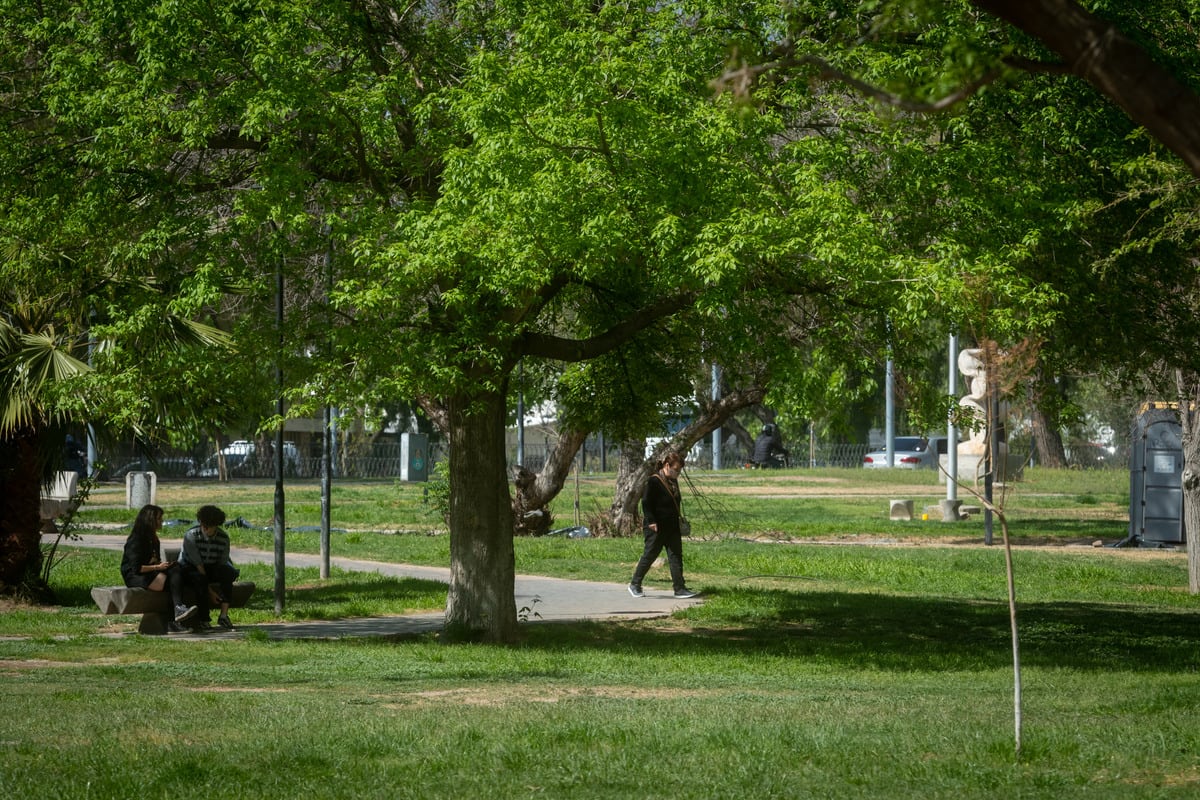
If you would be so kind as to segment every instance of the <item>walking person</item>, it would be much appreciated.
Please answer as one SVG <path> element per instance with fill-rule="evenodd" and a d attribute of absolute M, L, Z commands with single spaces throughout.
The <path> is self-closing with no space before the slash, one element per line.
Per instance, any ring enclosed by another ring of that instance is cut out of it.
<path fill-rule="evenodd" d="M 198 606 L 184 603 L 183 592 L 186 582 L 183 570 L 177 562 L 167 562 L 162 559 L 161 541 L 158 534 L 162 527 L 164 513 L 162 508 L 152 504 L 146 504 L 140 509 L 124 546 L 120 570 L 126 586 L 159 592 L 170 591 L 174 612 L 174 621 L 169 628 L 175 631 L 182 630 L 180 624 L 190 620 L 197 614 Z"/>
<path fill-rule="evenodd" d="M 665 455 L 656 472 L 648 479 L 642 500 L 643 514 L 644 551 L 636 567 L 628 589 L 634 597 L 644 597 L 642 583 L 645 575 L 661 552 L 665 549 L 674 591 L 674 597 L 682 599 L 694 597 L 700 594 L 686 587 L 683 570 L 681 521 L 681 495 L 678 483 L 685 461 L 680 453 L 672 451 Z"/>
<path fill-rule="evenodd" d="M 220 607 L 217 623 L 220 627 L 231 630 L 233 626 L 228 613 L 234 583 L 240 572 L 230 562 L 230 539 L 222 527 L 226 519 L 225 512 L 212 504 L 199 507 L 196 517 L 198 524 L 185 532 L 180 557 L 180 562 L 186 579 L 199 598 L 198 627 L 202 629 L 211 629 L 211 608 L 215 601 Z M 211 583 L 218 583 L 219 591 L 214 600 L 210 593 Z"/>

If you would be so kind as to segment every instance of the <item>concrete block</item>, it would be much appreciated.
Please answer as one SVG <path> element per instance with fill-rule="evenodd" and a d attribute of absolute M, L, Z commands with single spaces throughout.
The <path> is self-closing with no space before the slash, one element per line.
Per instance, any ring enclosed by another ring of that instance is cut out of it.
<path fill-rule="evenodd" d="M 913 519 L 913 500 L 900 500 L 894 499 L 890 501 L 890 520 L 908 521 Z"/>
<path fill-rule="evenodd" d="M 947 499 L 941 501 L 940 505 L 941 519 L 945 522 L 951 522 L 966 519 L 966 515 L 959 510 L 963 502 L 958 499 L 951 500 Z"/>

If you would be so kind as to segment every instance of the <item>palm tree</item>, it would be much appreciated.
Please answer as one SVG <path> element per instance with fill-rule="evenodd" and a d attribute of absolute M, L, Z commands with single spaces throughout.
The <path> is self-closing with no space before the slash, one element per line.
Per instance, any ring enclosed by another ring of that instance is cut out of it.
<path fill-rule="evenodd" d="M 51 400 L 59 385 L 92 369 L 73 353 L 79 347 L 70 320 L 57 305 L 62 296 L 33 297 L 18 290 L 7 290 L 2 293 L 5 302 L 0 311 L 0 589 L 36 597 L 45 594 L 45 587 L 36 586 L 41 564 L 40 533 L 40 490 L 52 477 L 59 451 L 59 433 L 67 420 L 64 412 Z"/>
<path fill-rule="evenodd" d="M 51 596 L 41 577 L 41 489 L 49 483 L 57 469 L 66 426 L 81 416 L 99 422 L 119 408 L 123 417 L 120 424 L 143 436 L 153 436 L 156 428 L 169 426 L 177 408 L 187 406 L 187 398 L 177 398 L 172 388 L 134 381 L 137 403 L 128 395 L 102 408 L 97 391 L 102 386 L 131 383 L 116 379 L 137 363 L 163 364 L 186 348 L 227 346 L 230 338 L 213 327 L 158 310 L 162 296 L 151 283 L 141 282 L 112 293 L 117 296 L 142 298 L 153 312 L 145 315 L 151 320 L 119 342 L 126 358 L 106 359 L 107 380 L 86 382 L 94 368 L 85 361 L 89 333 L 85 294 L 76 290 L 48 291 L 44 282 L 39 286 L 0 286 L 0 592 L 18 594 L 37 601 Z M 117 342 L 104 338 L 93 343 L 97 353 L 112 349 Z M 143 413 L 129 416 L 129 406 L 144 405 Z"/>

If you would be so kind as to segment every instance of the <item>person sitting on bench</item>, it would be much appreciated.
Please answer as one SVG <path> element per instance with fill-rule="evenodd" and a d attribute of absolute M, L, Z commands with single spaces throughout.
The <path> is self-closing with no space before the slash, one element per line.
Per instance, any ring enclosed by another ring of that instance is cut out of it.
<path fill-rule="evenodd" d="M 194 605 L 188 606 L 183 599 L 183 590 L 186 584 L 185 574 L 177 562 L 165 562 L 162 557 L 161 544 L 158 533 L 162 526 L 164 513 L 162 508 L 148 503 L 140 509 L 124 546 L 120 570 L 126 586 L 160 592 L 166 590 L 170 592 L 174 609 L 174 620 L 176 624 L 186 622 L 196 615 L 198 607 Z"/>
<path fill-rule="evenodd" d="M 196 519 L 199 524 L 188 530 L 184 536 L 180 556 L 180 562 L 186 580 L 196 593 L 200 606 L 196 627 L 205 630 L 211 629 L 211 608 L 215 598 L 210 596 L 209 583 L 219 584 L 219 592 L 214 601 L 221 606 L 217 622 L 220 627 L 231 630 L 233 626 L 228 613 L 234 582 L 241 572 L 230 562 L 230 539 L 222 527 L 226 519 L 225 512 L 212 504 L 198 508 Z"/>

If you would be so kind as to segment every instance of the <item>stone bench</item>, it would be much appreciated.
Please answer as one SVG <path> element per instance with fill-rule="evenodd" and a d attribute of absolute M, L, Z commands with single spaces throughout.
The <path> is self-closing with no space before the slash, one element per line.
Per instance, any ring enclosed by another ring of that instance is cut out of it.
<path fill-rule="evenodd" d="M 139 588 L 132 588 L 123 586 L 94 587 L 90 594 L 102 613 L 107 615 L 142 614 L 138 632 L 148 635 L 165 635 L 168 631 L 168 623 L 174 621 L 174 611 L 170 591 L 155 591 Z M 241 608 L 246 606 L 256 587 L 255 583 L 247 581 L 238 581 L 233 583 L 233 589 L 229 604 L 230 608 Z M 164 549 L 164 557 L 169 561 L 178 559 L 178 548 Z M 192 600 L 189 589 L 184 589 L 184 600 Z"/>
<path fill-rule="evenodd" d="M 108 615 L 123 615 L 142 614 L 138 632 L 147 635 L 165 635 L 168 631 L 168 623 L 174 620 L 174 612 L 169 591 L 158 591 L 122 586 L 94 587 L 90 594 L 102 613 Z M 253 582 L 240 581 L 233 584 L 232 597 L 228 599 L 231 608 L 241 608 L 246 606 L 256 587 Z"/>

